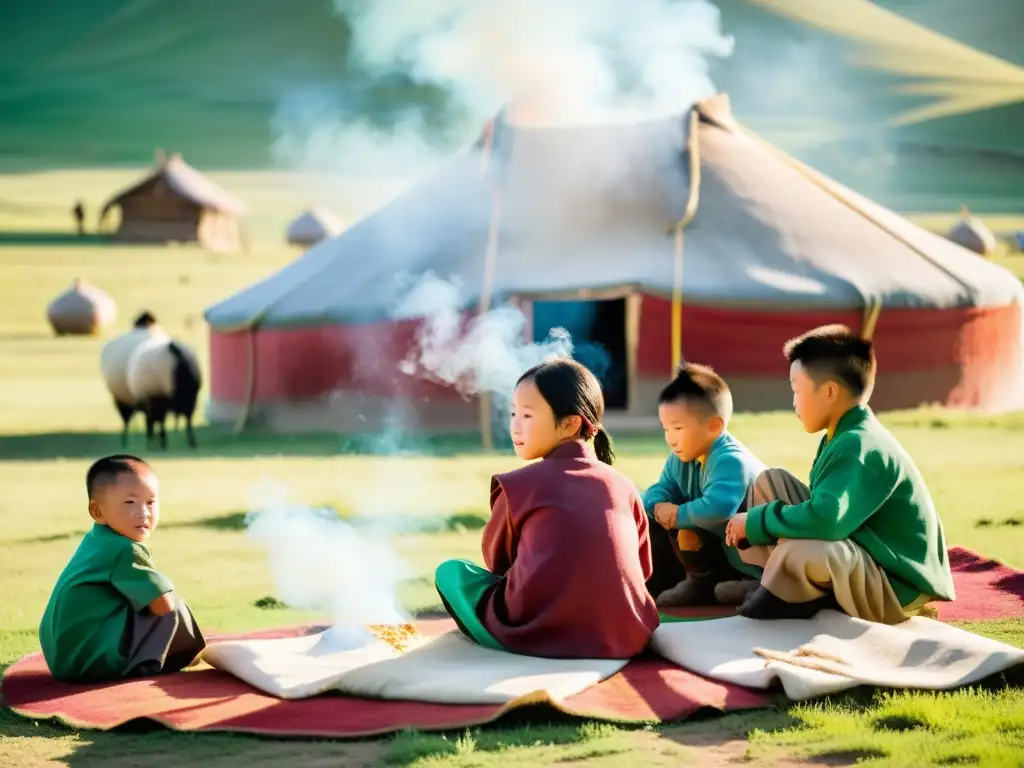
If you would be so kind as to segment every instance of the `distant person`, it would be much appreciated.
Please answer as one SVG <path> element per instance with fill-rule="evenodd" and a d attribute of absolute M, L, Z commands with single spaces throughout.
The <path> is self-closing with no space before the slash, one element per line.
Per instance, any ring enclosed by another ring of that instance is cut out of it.
<path fill-rule="evenodd" d="M 661 608 L 721 604 L 737 605 L 758 586 L 762 569 L 744 562 L 736 549 L 725 544 L 726 525 L 733 516 L 744 509 L 750 487 L 766 467 L 755 454 L 727 430 L 734 409 L 729 384 L 711 368 L 686 362 L 659 395 L 658 413 L 670 453 L 657 482 L 645 491 L 643 498 L 648 517 L 657 524 L 651 534 L 653 573 L 647 586 Z"/>
<path fill-rule="evenodd" d="M 73 208 L 72 212 L 76 222 L 78 235 L 82 237 L 85 233 L 84 225 L 85 217 L 85 209 L 82 201 L 78 201 Z"/>
<path fill-rule="evenodd" d="M 610 466 L 614 457 L 609 436 L 601 424 L 605 406 L 599 382 L 589 370 L 572 359 L 559 358 L 536 365 L 521 376 L 514 391 L 510 430 L 517 456 L 525 461 L 542 460 L 491 478 L 491 516 L 482 534 L 482 552 L 486 569 L 464 560 L 447 560 L 436 570 L 435 585 L 446 607 L 463 633 L 485 647 L 540 657 L 626 659 L 645 651 L 659 622 L 658 611 L 644 584 L 651 573 L 648 522 L 635 484 Z"/>
<path fill-rule="evenodd" d="M 795 411 L 807 433 L 824 432 L 811 468 L 809 488 L 783 470 L 769 469 L 755 484 L 771 486 L 775 500 L 757 504 L 729 520 L 726 543 L 741 546 L 744 561 L 764 567 L 761 585 L 739 608 L 740 615 L 757 619 L 807 618 L 824 608 L 838 608 L 855 618 L 897 625 L 935 600 L 953 601 L 955 594 L 943 527 L 921 473 L 897 439 L 880 423 L 868 406 L 876 375 L 876 360 L 872 344 L 842 325 L 820 327 L 787 343 L 784 352 L 790 365 Z"/>
<path fill-rule="evenodd" d="M 129 455 L 113 455 L 96 461 L 87 472 L 88 511 L 94 523 L 59 577 L 38 628 L 43 654 L 53 677 L 67 681 L 106 681 L 176 672 L 194 663 L 206 643 L 187 605 L 178 597 L 170 580 L 156 569 L 146 542 L 158 525 L 160 515 L 158 482 L 155 473 L 145 461 Z"/>

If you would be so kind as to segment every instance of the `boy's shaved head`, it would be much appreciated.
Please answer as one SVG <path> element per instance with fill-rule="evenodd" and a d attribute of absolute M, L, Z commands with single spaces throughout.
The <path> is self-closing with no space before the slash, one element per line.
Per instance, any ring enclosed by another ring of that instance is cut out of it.
<path fill-rule="evenodd" d="M 845 326 L 836 324 L 819 327 L 789 341 L 784 347 L 784 354 L 791 364 L 799 362 L 808 375 L 817 383 L 827 380 L 835 381 L 848 391 L 855 399 L 869 398 L 874 385 L 876 372 L 876 359 L 871 341 L 860 337 Z"/>
<path fill-rule="evenodd" d="M 679 368 L 676 376 L 660 393 L 659 404 L 682 403 L 688 408 L 698 411 L 703 419 L 718 415 L 726 425 L 731 420 L 734 402 L 727 382 L 709 366 L 692 363 L 683 363 Z"/>
<path fill-rule="evenodd" d="M 151 467 L 143 460 L 135 456 L 124 454 L 118 454 L 102 458 L 93 463 L 87 472 L 86 483 L 89 500 L 95 499 L 98 492 L 107 486 L 117 481 L 118 477 L 124 474 L 140 475 L 152 473 Z"/>

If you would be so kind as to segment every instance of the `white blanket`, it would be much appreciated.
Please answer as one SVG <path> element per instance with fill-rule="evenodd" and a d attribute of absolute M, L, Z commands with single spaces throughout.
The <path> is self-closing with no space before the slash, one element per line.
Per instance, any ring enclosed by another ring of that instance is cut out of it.
<path fill-rule="evenodd" d="M 777 678 L 790 700 L 803 700 L 864 685 L 883 687 L 941 690 L 969 684 L 1024 662 L 1024 651 L 930 619 L 916 617 L 894 627 L 858 620 L 836 611 L 823 611 L 811 620 L 756 621 L 737 616 L 710 620 L 662 624 L 655 632 L 652 649 L 667 659 L 687 669 L 715 680 L 766 690 Z"/>
<path fill-rule="evenodd" d="M 260 690 L 283 699 L 301 699 L 329 691 L 364 697 L 455 704 L 504 704 L 521 698 L 561 701 L 620 671 L 627 660 L 568 660 L 539 658 L 486 649 L 454 631 L 424 641 L 403 655 L 380 641 L 352 650 L 334 650 L 323 633 L 293 638 L 240 640 L 216 642 L 206 648 L 202 658 L 212 666 L 232 674 Z"/>

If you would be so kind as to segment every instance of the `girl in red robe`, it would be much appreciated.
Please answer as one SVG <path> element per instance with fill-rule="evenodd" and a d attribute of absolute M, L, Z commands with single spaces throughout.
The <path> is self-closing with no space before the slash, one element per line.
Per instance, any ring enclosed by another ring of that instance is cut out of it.
<path fill-rule="evenodd" d="M 437 568 L 435 584 L 445 606 L 465 634 L 483 646 L 529 655 L 562 658 L 628 658 L 645 651 L 660 616 L 644 584 L 652 572 L 647 516 L 635 484 L 610 466 L 614 457 L 609 436 L 601 425 L 605 405 L 599 382 L 589 370 L 571 359 L 559 358 L 535 366 L 520 377 L 513 395 L 510 430 L 517 457 L 542 460 L 491 478 L 491 517 L 482 534 L 482 552 L 486 569 L 464 560 L 447 560 Z"/>

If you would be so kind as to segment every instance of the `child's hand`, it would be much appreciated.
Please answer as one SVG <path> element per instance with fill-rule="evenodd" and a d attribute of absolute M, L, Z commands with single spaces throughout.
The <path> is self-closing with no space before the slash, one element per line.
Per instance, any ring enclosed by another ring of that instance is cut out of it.
<path fill-rule="evenodd" d="M 739 542 L 746 537 L 746 527 L 747 513 L 735 514 L 729 521 L 726 530 L 726 544 L 731 547 L 736 547 Z"/>
<path fill-rule="evenodd" d="M 678 506 L 667 502 L 655 504 L 654 512 L 655 519 L 661 526 L 667 530 L 675 529 L 678 511 Z"/>
<path fill-rule="evenodd" d="M 150 602 L 147 607 L 152 615 L 159 616 L 163 616 L 171 613 L 174 609 L 174 593 L 170 592 L 164 594 Z"/>

